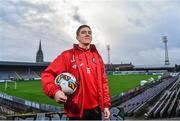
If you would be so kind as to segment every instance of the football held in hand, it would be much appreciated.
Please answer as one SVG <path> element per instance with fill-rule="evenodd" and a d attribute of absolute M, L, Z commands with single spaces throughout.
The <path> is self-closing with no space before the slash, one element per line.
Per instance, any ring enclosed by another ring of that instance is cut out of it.
<path fill-rule="evenodd" d="M 55 79 L 55 84 L 56 84 L 61 87 L 61 90 L 67 95 L 73 94 L 76 90 L 77 88 L 77 82 L 75 77 L 71 74 L 67 72 L 63 73 L 62 73 L 58 75 Z"/>

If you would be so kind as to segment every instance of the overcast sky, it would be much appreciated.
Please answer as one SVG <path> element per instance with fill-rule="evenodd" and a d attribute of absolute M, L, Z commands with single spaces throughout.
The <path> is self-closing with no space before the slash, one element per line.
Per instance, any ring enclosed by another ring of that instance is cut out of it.
<path fill-rule="evenodd" d="M 44 55 L 44 61 L 51 61 L 59 55 L 63 51 L 72 47 L 72 44 L 78 42 L 75 38 L 75 32 L 78 26 L 82 24 L 87 24 L 91 26 L 93 33 L 93 43 L 96 45 L 104 60 L 107 64 L 107 51 L 106 47 L 109 43 L 110 47 L 111 61 L 113 63 L 131 63 L 137 65 L 149 65 L 164 64 L 164 45 L 162 42 L 162 36 L 167 36 L 168 40 L 168 49 L 169 59 L 171 64 L 180 64 L 180 0 L 0 0 L 0 61 L 6 61 L 35 62 L 36 54 L 39 44 L 40 39 L 42 43 L 42 48 Z"/>

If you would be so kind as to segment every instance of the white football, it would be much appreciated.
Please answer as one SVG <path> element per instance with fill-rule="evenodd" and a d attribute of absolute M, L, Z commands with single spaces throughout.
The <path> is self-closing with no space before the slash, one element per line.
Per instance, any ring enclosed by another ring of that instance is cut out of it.
<path fill-rule="evenodd" d="M 55 79 L 55 84 L 61 87 L 61 89 L 64 93 L 68 95 L 72 94 L 76 91 L 77 87 L 77 81 L 75 77 L 71 74 L 67 72 L 63 73 L 62 73 L 58 75 Z"/>

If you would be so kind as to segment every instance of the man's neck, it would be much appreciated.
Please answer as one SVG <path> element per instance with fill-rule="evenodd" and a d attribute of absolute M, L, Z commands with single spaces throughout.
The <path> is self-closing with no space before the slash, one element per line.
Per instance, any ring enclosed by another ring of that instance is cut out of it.
<path fill-rule="evenodd" d="M 90 48 L 90 44 L 86 45 L 79 43 L 79 45 L 78 43 L 79 47 L 87 50 Z"/>

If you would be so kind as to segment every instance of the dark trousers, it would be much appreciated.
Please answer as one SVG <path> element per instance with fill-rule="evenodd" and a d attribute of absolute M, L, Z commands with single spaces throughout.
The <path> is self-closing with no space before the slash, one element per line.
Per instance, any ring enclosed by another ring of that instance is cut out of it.
<path fill-rule="evenodd" d="M 102 115 L 101 110 L 98 106 L 97 108 L 88 110 L 84 110 L 84 113 L 82 118 L 76 117 L 69 117 L 69 120 L 102 120 Z"/>

